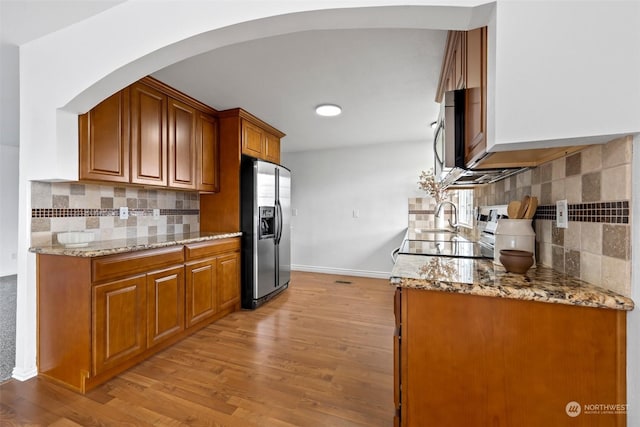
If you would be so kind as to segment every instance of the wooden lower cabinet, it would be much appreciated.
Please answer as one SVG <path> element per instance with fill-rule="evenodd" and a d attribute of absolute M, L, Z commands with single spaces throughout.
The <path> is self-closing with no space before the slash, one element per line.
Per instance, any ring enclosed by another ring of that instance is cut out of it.
<path fill-rule="evenodd" d="M 216 245 L 206 242 L 186 245 L 187 262 L 186 267 L 186 316 L 187 327 L 191 327 L 214 316 L 220 312 L 234 311 L 239 309 L 240 299 L 240 242 L 238 238 L 234 241 L 224 242 Z"/>
<path fill-rule="evenodd" d="M 146 278 L 143 274 L 134 277 L 95 286 L 93 290 L 93 363 L 93 373 L 97 375 L 131 357 L 142 353 L 146 348 Z"/>
<path fill-rule="evenodd" d="M 216 282 L 217 275 L 215 258 L 188 264 L 186 268 L 186 326 L 190 327 L 215 315 L 217 311 Z"/>
<path fill-rule="evenodd" d="M 182 245 L 93 258 L 39 254 L 37 258 L 38 280 L 38 375 L 49 378 L 84 393 L 157 352 L 212 322 L 240 308 L 240 238 L 229 238 L 186 245 Z"/>
<path fill-rule="evenodd" d="M 241 278 L 240 263 L 240 251 L 233 253 L 224 255 L 217 258 L 216 263 L 219 280 L 219 284 L 217 288 L 219 306 L 221 311 L 232 308 L 240 303 L 240 282 Z"/>
<path fill-rule="evenodd" d="M 185 326 L 184 311 L 185 304 L 184 297 L 185 293 L 184 270 L 183 265 L 165 270 L 148 274 L 146 279 L 147 295 L 147 346 L 151 347 L 172 337 L 183 331 Z"/>
<path fill-rule="evenodd" d="M 572 401 L 581 405 L 626 404 L 626 315 L 624 311 L 403 288 L 396 291 L 396 320 L 398 324 L 394 347 L 396 411 L 395 425 L 416 426 L 625 426 L 626 414 L 583 414 L 571 418 L 566 407 Z"/>

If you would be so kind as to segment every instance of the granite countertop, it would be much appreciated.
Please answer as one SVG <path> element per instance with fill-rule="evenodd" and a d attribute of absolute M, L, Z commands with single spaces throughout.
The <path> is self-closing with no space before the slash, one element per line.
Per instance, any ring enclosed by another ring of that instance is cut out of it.
<path fill-rule="evenodd" d="M 144 250 L 213 240 L 243 236 L 241 232 L 195 232 L 184 234 L 174 234 L 102 241 L 95 241 L 90 243 L 84 247 L 66 247 L 60 244 L 43 247 L 33 247 L 28 250 L 39 254 L 62 255 L 80 257 L 93 257 Z"/>
<path fill-rule="evenodd" d="M 399 255 L 391 274 L 391 284 L 401 287 L 506 298 L 621 310 L 632 310 L 635 306 L 631 299 L 613 292 L 565 275 L 543 266 L 532 268 L 524 275 L 509 273 L 502 267 L 494 265 L 492 260 L 418 255 Z"/>

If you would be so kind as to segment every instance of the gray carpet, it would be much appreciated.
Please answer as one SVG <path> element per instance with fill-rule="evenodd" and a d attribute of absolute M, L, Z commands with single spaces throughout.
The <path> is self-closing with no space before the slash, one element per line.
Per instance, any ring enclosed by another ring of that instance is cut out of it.
<path fill-rule="evenodd" d="M 15 358 L 16 316 L 16 295 L 17 275 L 0 277 L 0 382 L 4 381 L 11 377 L 13 369 L 15 365 Z"/>

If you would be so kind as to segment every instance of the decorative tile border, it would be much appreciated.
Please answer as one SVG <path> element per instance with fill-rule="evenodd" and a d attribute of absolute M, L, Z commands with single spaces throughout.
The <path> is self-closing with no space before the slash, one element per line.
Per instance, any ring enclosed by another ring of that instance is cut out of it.
<path fill-rule="evenodd" d="M 93 209 L 71 208 L 46 208 L 44 209 L 32 209 L 32 218 L 50 218 L 73 217 L 119 217 L 119 209 Z M 199 209 L 160 209 L 160 216 L 175 215 L 199 215 Z M 135 208 L 128 210 L 130 216 L 153 216 L 153 209 L 143 209 Z"/>
<path fill-rule="evenodd" d="M 625 224 L 629 224 L 629 218 L 630 212 L 629 205 L 629 201 L 600 202 L 571 204 L 568 205 L 568 221 L 600 223 Z M 537 207 L 535 219 L 546 220 L 556 220 L 556 205 L 545 205 Z"/>

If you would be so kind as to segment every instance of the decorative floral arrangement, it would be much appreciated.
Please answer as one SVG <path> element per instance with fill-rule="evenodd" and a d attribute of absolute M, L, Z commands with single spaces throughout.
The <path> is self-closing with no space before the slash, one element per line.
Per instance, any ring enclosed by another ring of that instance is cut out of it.
<path fill-rule="evenodd" d="M 435 199 L 436 203 L 439 203 L 444 200 L 447 196 L 447 189 L 443 187 L 441 183 L 436 181 L 432 168 L 428 172 L 422 171 L 418 183 L 420 189 L 424 190 L 428 194 Z"/>
<path fill-rule="evenodd" d="M 419 268 L 418 273 L 420 276 L 426 279 L 443 281 L 450 280 L 454 280 L 458 271 L 458 269 L 451 258 L 433 257 L 430 261 Z"/>

